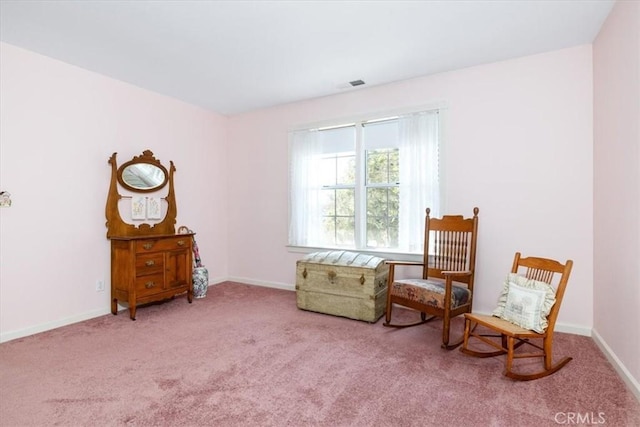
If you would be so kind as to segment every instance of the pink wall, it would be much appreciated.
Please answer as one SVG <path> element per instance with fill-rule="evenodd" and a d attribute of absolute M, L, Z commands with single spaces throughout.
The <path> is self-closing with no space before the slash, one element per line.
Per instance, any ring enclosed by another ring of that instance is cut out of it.
<path fill-rule="evenodd" d="M 476 310 L 487 311 L 493 307 L 515 251 L 562 259 L 573 258 L 576 266 L 559 321 L 566 329 L 588 334 L 593 323 L 592 238 L 592 57 L 589 45 L 441 74 L 268 109 L 227 118 L 2 43 L 1 188 L 13 193 L 14 207 L 1 210 L 0 326 L 3 339 L 107 312 L 109 295 L 94 292 L 95 279 L 109 276 L 109 254 L 104 225 L 104 206 L 109 178 L 108 157 L 116 150 L 122 160 L 149 148 L 163 161 L 173 160 L 177 167 L 178 225 L 185 224 L 196 230 L 204 262 L 210 269 L 211 282 L 228 278 L 293 289 L 295 262 L 302 254 L 287 251 L 287 130 L 300 124 L 432 103 L 447 104 L 446 146 L 444 156 L 447 211 L 469 213 L 474 206 L 480 206 L 480 234 Z"/>
<path fill-rule="evenodd" d="M 477 291 L 474 308 L 482 312 L 494 308 L 504 275 L 510 270 L 514 252 L 576 261 L 559 321 L 565 329 L 588 334 L 593 323 L 592 237 L 593 181 L 592 166 L 592 52 L 590 44 L 579 47 L 461 70 L 248 113 L 230 118 L 229 154 L 231 159 L 229 205 L 229 275 L 245 281 L 289 286 L 294 283 L 295 262 L 302 254 L 287 251 L 287 130 L 302 124 L 433 103 L 445 103 L 448 107 L 444 158 L 446 206 L 449 212 L 471 214 L 473 206 L 480 207 L 480 230 Z"/>
<path fill-rule="evenodd" d="M 3 43 L 0 47 L 0 189 L 12 193 L 13 207 L 0 209 L 0 339 L 4 340 L 109 312 L 110 249 L 106 234 L 104 211 L 111 170 L 106 160 L 116 151 L 120 164 L 148 148 L 166 165 L 172 159 L 176 166 L 175 183 L 178 207 L 178 225 L 187 225 L 195 230 L 205 266 L 209 267 L 212 280 L 227 276 L 226 226 L 227 222 L 227 193 L 226 118 L 210 112 Z M 108 291 L 96 293 L 95 280 L 105 278 Z"/>
<path fill-rule="evenodd" d="M 610 14 L 593 45 L 594 59 L 594 278 L 595 287 L 594 320 L 594 331 L 616 355 L 635 379 L 635 387 L 640 391 L 640 312 L 637 308 L 640 303 L 640 67 L 640 3 L 618 1 Z"/>

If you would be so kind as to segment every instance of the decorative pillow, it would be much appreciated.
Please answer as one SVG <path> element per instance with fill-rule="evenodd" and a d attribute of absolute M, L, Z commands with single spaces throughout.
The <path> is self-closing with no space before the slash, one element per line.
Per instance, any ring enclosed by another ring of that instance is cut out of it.
<path fill-rule="evenodd" d="M 504 285 L 503 290 L 498 302 L 498 307 L 494 310 L 493 315 L 504 319 L 524 328 L 532 330 L 539 333 L 543 333 L 546 329 L 548 325 L 547 317 L 551 309 L 555 302 L 555 291 L 552 286 L 544 282 L 534 280 L 512 273 L 507 276 Z"/>

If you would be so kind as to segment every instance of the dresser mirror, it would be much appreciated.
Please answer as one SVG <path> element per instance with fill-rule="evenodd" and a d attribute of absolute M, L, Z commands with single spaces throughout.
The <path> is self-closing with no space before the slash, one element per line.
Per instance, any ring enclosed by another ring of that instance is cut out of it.
<path fill-rule="evenodd" d="M 117 178 L 119 183 L 128 190 L 136 192 L 150 192 L 162 189 L 166 184 L 168 180 L 168 174 L 165 168 L 160 164 L 147 163 L 146 159 L 136 158 L 124 164 L 118 170 Z"/>
<path fill-rule="evenodd" d="M 158 160 L 154 156 L 152 151 L 146 150 L 140 155 L 135 157 L 118 167 L 117 162 L 117 153 L 113 153 L 108 162 L 111 166 L 111 180 L 105 213 L 106 213 L 107 238 L 162 235 L 174 235 L 177 211 L 173 182 L 173 175 L 176 169 L 171 160 L 168 169 Z M 157 195 L 168 186 L 165 197 Z M 120 191 L 120 187 L 130 194 L 123 195 Z M 123 215 L 123 212 L 130 212 L 130 215 Z"/>

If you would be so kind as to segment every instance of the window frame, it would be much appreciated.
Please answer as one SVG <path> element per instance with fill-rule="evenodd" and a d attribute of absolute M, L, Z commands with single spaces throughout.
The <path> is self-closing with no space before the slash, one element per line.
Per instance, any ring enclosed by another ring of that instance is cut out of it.
<path fill-rule="evenodd" d="M 367 155 L 363 147 L 359 146 L 363 144 L 362 134 L 363 130 L 363 124 L 395 119 L 402 115 L 424 112 L 438 112 L 438 128 L 439 136 L 438 141 L 439 185 L 440 190 L 439 199 L 440 209 L 444 212 L 446 199 L 444 190 L 445 186 L 444 171 L 446 128 L 448 106 L 444 101 L 432 104 L 416 107 L 405 108 L 379 113 L 373 113 L 347 118 L 300 125 L 290 128 L 291 132 L 298 131 L 315 130 L 319 131 L 348 126 L 355 126 L 356 134 L 356 189 L 355 193 L 356 201 L 355 212 L 361 217 L 356 219 L 356 224 L 359 220 L 365 227 L 356 227 L 355 247 L 345 247 L 317 245 L 312 246 L 291 244 L 286 245 L 288 252 L 295 253 L 309 253 L 330 250 L 340 250 L 355 251 L 385 258 L 421 262 L 423 257 L 422 253 L 402 251 L 391 248 L 372 248 L 366 246 L 366 223 L 367 218 L 366 205 L 366 182 L 365 171 L 366 167 L 365 160 L 361 158 Z M 291 199 L 289 198 L 289 212 L 291 216 Z M 289 171 L 291 167 L 290 161 L 288 167 Z M 288 226 L 292 218 L 289 217 Z M 384 188 L 388 188 L 386 183 Z"/>

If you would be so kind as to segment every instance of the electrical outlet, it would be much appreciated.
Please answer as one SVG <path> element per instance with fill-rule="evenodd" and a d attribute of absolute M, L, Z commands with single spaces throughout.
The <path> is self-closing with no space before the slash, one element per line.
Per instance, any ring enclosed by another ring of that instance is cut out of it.
<path fill-rule="evenodd" d="M 103 279 L 100 279 L 96 280 L 96 290 L 97 292 L 101 292 L 105 290 L 104 280 Z"/>

